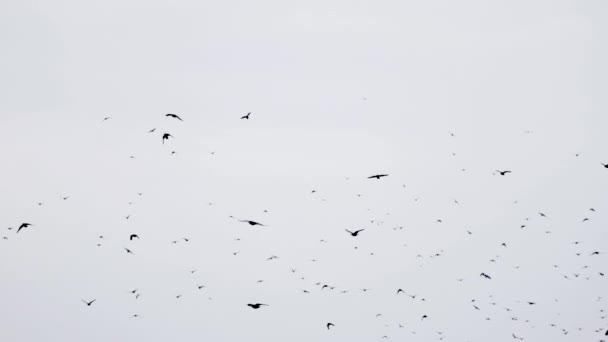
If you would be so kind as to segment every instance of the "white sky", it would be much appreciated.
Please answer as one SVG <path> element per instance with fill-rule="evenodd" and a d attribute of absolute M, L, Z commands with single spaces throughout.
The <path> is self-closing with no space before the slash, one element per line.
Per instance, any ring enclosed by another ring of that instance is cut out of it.
<path fill-rule="evenodd" d="M 376 341 L 384 336 L 401 341 L 514 341 L 512 333 L 529 341 L 599 341 L 608 327 L 606 311 L 607 266 L 608 178 L 606 145 L 608 72 L 607 3 L 597 1 L 110 1 L 94 2 L 72 1 L 5 1 L 0 3 L 0 238 L 0 295 L 0 341 Z M 268 224 L 260 229 L 229 219 L 231 215 Z M 245 304 L 259 302 L 271 305 L 254 311 Z M 365 178 L 378 172 L 391 174 L 379 181 Z M 343 229 L 366 229 L 354 239 Z M 178 113 L 185 122 L 164 117 L 165 113 Z M 175 136 L 163 145 L 160 138 L 165 131 Z M 492 174 L 497 169 L 514 171 L 503 177 Z M 15 234 L 22 221 L 35 224 Z M 398 287 L 416 298 L 395 294 Z M 98 300 L 88 308 L 80 299 Z M 336 287 L 323 291 L 317 282 Z M 127 291 L 138 288 L 139 300 Z M 129 242 L 132 232 L 142 239 Z M 239 119 L 251 110 L 251 120 Z"/>

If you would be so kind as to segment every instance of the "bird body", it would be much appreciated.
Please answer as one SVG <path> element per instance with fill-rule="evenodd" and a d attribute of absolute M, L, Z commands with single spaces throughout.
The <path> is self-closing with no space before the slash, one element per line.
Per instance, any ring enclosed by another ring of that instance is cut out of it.
<path fill-rule="evenodd" d="M 354 237 L 358 236 L 359 233 L 363 231 L 364 231 L 364 229 L 360 229 L 353 232 L 354 231 L 350 231 L 347 229 L 344 230 L 348 232 L 349 234 L 350 232 L 350 235 Z"/>
<path fill-rule="evenodd" d="M 169 113 L 164 116 L 169 117 L 171 117 L 177 119 L 181 121 L 183 121 L 178 115 L 170 113 Z"/>
<path fill-rule="evenodd" d="M 379 180 L 380 178 L 390 176 L 387 174 L 376 174 L 378 175 L 373 175 L 366 178 L 370 179 L 375 178 Z"/>

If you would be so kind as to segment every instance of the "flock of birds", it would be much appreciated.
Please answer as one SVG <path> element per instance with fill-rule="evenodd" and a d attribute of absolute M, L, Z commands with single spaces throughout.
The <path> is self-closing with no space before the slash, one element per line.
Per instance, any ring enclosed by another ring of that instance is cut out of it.
<path fill-rule="evenodd" d="M 15 233 L 21 236 L 30 232 L 35 235 L 35 223 L 23 222 L 16 226 Z M 366 229 L 364 228 L 354 229 L 349 227 L 343 229 L 348 235 L 353 238 L 365 239 Z M 253 227 L 269 227 L 269 225 L 249 219 L 242 219 L 230 215 L 229 218 Z M 273 307 L 268 303 L 263 303 L 256 302 L 252 303 L 243 303 L 252 310 L 263 310 Z M 428 299 L 422 298 L 416 294 L 408 294 L 403 288 L 396 288 L 394 296 L 399 296 L 406 295 L 414 300 L 418 299 L 424 302 Z M 338 287 L 322 282 L 314 282 L 320 291 L 332 291 Z M 338 320 L 325 323 L 324 329 L 328 331 L 341 328 Z M 170 133 L 164 131 L 161 135 L 161 143 L 164 144 L 175 137 Z M 488 271 L 482 270 L 479 274 L 479 278 L 492 282 L 493 278 Z M 94 307 L 97 302 L 96 298 L 87 299 L 81 298 L 82 303 L 88 307 Z M 381 180 L 391 175 L 384 173 L 370 175 L 366 178 L 370 179 Z M 166 113 L 165 117 L 183 122 L 184 121 L 180 115 L 172 113 Z M 513 172 L 510 170 L 501 170 L 495 169 L 495 175 L 503 176 L 507 176 Z M 599 327 L 594 331 L 602 335 L 608 336 L 608 331 L 606 327 Z M 477 311 L 481 310 L 479 302 L 474 299 L 471 302 L 472 308 Z M 447 338 L 447 334 L 442 331 L 437 331 L 437 340 L 443 340 Z M 128 241 L 140 240 L 138 233 L 131 233 L 128 237 Z M 564 274 L 563 279 L 580 278 L 580 273 L 575 273 L 571 275 Z M 586 255 L 593 257 L 603 255 L 601 251 L 593 250 Z M 430 319 L 429 313 L 420 313 L 420 321 L 424 321 Z M 515 340 L 523 340 L 526 338 L 513 332 L 510 337 Z M 134 295 L 136 299 L 140 297 L 139 289 L 135 289 L 128 291 Z M 251 120 L 251 111 L 239 118 L 242 120 Z M 533 306 L 537 305 L 536 301 L 524 301 L 524 305 Z M 125 254 L 135 254 L 130 248 L 124 247 Z M 598 270 L 596 274 L 603 278 L 605 274 L 603 270 Z M 565 328 L 561 328 L 562 334 L 568 335 L 570 331 Z M 207 287 L 206 285 L 198 285 L 197 283 L 196 287 L 201 290 Z M 280 257 L 273 255 L 266 260 L 270 261 Z M 380 339 L 390 339 L 390 335 L 382 335 Z M 544 213 L 539 211 L 538 215 L 545 218 L 548 216 Z M 507 242 L 502 242 L 500 246 L 507 249 Z M 70 196 L 61 196 L 62 201 L 68 200 Z M 310 290 L 306 289 L 301 292 L 305 294 L 311 294 Z M 526 223 L 522 223 L 519 228 L 523 229 L 527 227 Z M 442 256 L 443 250 L 439 253 L 437 253 L 431 257 Z M 155 127 L 147 132 L 151 133 L 155 133 L 157 129 Z M 340 293 L 348 293 L 349 289 L 341 289 Z M 112 117 L 104 117 L 102 122 L 108 121 Z M 369 292 L 370 288 L 363 288 L 361 292 Z M 590 221 L 588 217 L 583 217 L 582 222 Z M 143 317 L 138 314 L 132 314 L 133 318 Z M 508 307 L 504 307 L 506 311 L 511 313 L 512 309 Z M 604 168 L 608 169 L 608 164 L 600 163 Z M 574 240 L 573 244 L 577 245 L 583 242 Z M 474 234 L 469 229 L 465 232 L 469 235 Z M 589 212 L 596 212 L 595 208 L 589 208 Z M 406 326 L 399 322 L 398 327 L 403 328 Z M 3 240 L 9 240 L 9 236 L 3 236 Z M 129 221 L 130 214 L 123 218 Z M 177 239 L 170 242 L 174 244 L 179 242 Z M 512 316 L 511 320 L 517 320 L 517 316 Z M 453 199 L 454 203 L 459 205 L 458 200 Z M 395 227 L 394 230 L 403 229 L 403 227 Z M 296 274 L 296 269 L 292 268 L 291 272 Z M 181 240 L 188 242 L 188 238 L 185 237 Z M 552 323 L 551 326 L 557 329 L 557 325 Z M 491 303 L 493 306 L 497 305 L 496 301 Z M 604 320 L 606 316 L 602 315 L 600 319 Z M 104 239 L 103 234 L 97 238 Z M 383 315 L 379 313 L 375 317 L 380 317 Z M 197 270 L 191 270 L 190 273 L 195 273 Z M 311 190 L 312 194 L 316 193 L 316 190 Z M 232 252 L 235 256 L 240 252 Z M 175 296 L 178 300 L 182 295 Z M 443 221 L 439 219 L 436 221 L 440 223 Z M 490 262 L 497 262 L 493 258 Z M 8 230 L 13 230 L 13 227 L 9 227 Z M 581 256 L 581 253 L 576 253 L 577 256 Z M 101 242 L 96 245 L 101 247 Z M 588 269 L 589 265 L 582 268 Z M 463 278 L 456 281 L 462 282 Z M 490 316 L 485 319 L 490 321 Z M 320 239 L 322 243 L 327 241 Z M 555 269 L 560 266 L 554 265 Z M 170 153 L 174 154 L 177 152 L 173 151 Z M 38 205 L 43 205 L 43 203 L 38 203 Z M 526 217 L 526 222 L 530 219 Z M 589 280 L 590 276 L 585 277 Z M 142 192 L 137 194 L 141 196 Z M 257 282 L 263 282 L 262 279 Z M 599 341 L 605 341 L 603 338 Z M 375 223 L 372 219 L 371 223 Z M 602 300 L 601 296 L 598 300 Z"/>

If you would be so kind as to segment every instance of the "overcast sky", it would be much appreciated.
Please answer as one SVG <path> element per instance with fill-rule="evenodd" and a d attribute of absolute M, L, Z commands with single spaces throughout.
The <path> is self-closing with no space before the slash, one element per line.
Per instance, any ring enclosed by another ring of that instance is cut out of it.
<path fill-rule="evenodd" d="M 96 1 L 1 1 L 0 5 L 0 238 L 0 296 L 0 341 L 379 341 L 384 336 L 397 341 L 516 341 L 512 334 L 528 341 L 600 341 L 607 328 L 608 275 L 608 185 L 607 152 L 608 6 L 604 1 Z M 264 223 L 265 227 L 239 222 L 229 216 Z M 246 306 L 249 302 L 270 304 L 257 311 Z M 366 229 L 354 238 L 344 230 Z M 366 178 L 378 173 L 390 175 L 379 180 Z M 22 222 L 34 224 L 15 233 Z M 177 113 L 184 121 L 164 116 Z M 173 136 L 162 144 L 162 133 Z M 513 171 L 501 177 L 495 170 Z M 97 299 L 90 307 L 81 301 Z"/>

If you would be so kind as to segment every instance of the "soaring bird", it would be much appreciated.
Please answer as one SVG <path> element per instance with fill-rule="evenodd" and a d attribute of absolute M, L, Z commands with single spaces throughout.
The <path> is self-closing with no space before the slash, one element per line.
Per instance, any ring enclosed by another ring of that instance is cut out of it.
<path fill-rule="evenodd" d="M 336 326 L 332 323 L 330 322 L 326 324 L 327 329 L 329 330 L 331 326 Z"/>
<path fill-rule="evenodd" d="M 82 300 L 87 306 L 91 306 L 96 300 L 97 299 L 91 300 L 93 301 L 88 302 L 83 299 Z"/>
<path fill-rule="evenodd" d="M 608 164 L 603 164 L 603 163 L 601 164 L 605 167 L 603 168 L 607 168 L 608 170 Z"/>
<path fill-rule="evenodd" d="M 373 175 L 366 178 L 370 179 L 374 178 L 379 179 L 383 177 L 390 176 L 387 174 L 376 174 L 378 175 Z"/>
<path fill-rule="evenodd" d="M 344 230 L 347 231 L 349 234 L 350 232 L 350 235 L 354 237 L 358 236 L 358 234 L 362 231 L 364 231 L 364 229 L 357 230 L 353 232 L 346 229 Z"/>
<path fill-rule="evenodd" d="M 154 133 L 156 129 L 157 128 L 154 128 L 148 131 L 150 133 Z"/>
<path fill-rule="evenodd" d="M 124 248 L 128 254 L 133 254 L 133 252 L 127 248 Z"/>
<path fill-rule="evenodd" d="M 246 119 L 248 120 L 251 113 L 252 112 L 248 112 L 247 114 L 241 117 L 241 119 Z"/>
<path fill-rule="evenodd" d="M 247 304 L 247 306 L 251 307 L 253 309 L 258 309 L 262 307 L 263 306 L 270 306 L 267 304 L 255 303 L 257 304 Z"/>
<path fill-rule="evenodd" d="M 505 176 L 507 173 L 511 173 L 512 171 L 507 170 L 503 171 L 497 170 L 495 171 L 498 172 L 501 176 Z"/>
<path fill-rule="evenodd" d="M 255 225 L 264 226 L 266 225 L 253 221 L 249 220 L 239 220 L 239 222 L 242 222 L 247 223 L 252 226 L 257 226 Z"/>
<path fill-rule="evenodd" d="M 22 223 L 19 227 L 17 231 L 18 234 L 20 230 L 24 228 L 26 228 L 33 225 L 34 224 L 26 223 Z"/>
<path fill-rule="evenodd" d="M 491 277 L 485 273 L 483 273 L 483 272 L 479 275 L 487 279 L 491 279 Z"/>
<path fill-rule="evenodd" d="M 399 288 L 397 291 L 397 295 L 401 292 L 402 293 L 406 293 L 401 289 Z"/>
<path fill-rule="evenodd" d="M 131 241 L 135 238 L 140 239 L 138 235 L 136 234 L 131 234 L 129 240 Z"/>
<path fill-rule="evenodd" d="M 178 115 L 170 113 L 169 113 L 164 116 L 169 117 L 171 117 L 177 119 L 181 121 L 183 121 Z"/>
<path fill-rule="evenodd" d="M 172 135 L 168 133 L 164 133 L 162 137 L 162 141 L 164 145 L 164 141 L 169 139 L 169 137 L 173 137 Z"/>

